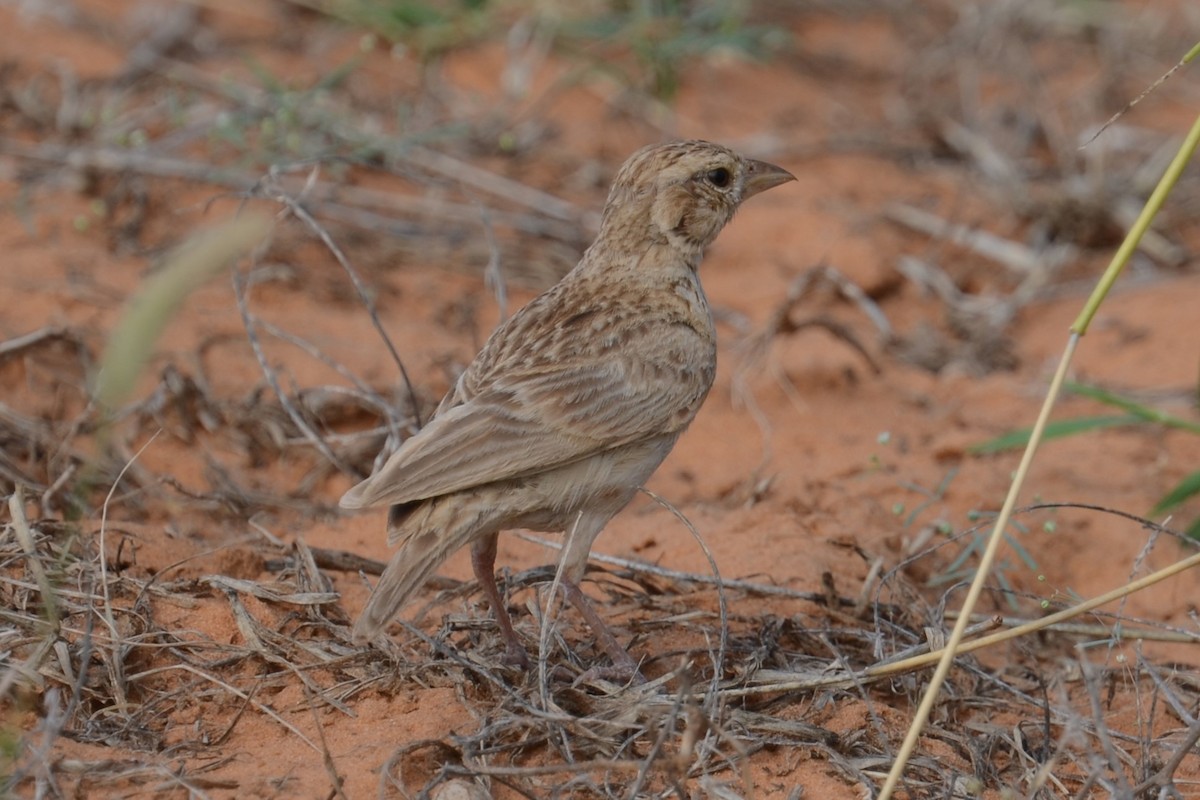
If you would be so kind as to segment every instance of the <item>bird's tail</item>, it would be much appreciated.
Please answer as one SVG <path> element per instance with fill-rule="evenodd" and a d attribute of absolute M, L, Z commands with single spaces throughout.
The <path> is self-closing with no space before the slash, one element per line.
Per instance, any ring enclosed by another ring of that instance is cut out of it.
<path fill-rule="evenodd" d="M 461 513 L 464 509 L 454 509 L 454 503 L 427 501 L 399 518 L 393 515 L 389 528 L 389 541 L 401 543 L 389 562 L 352 631 L 353 642 L 360 645 L 375 637 L 435 570 L 452 554 L 475 538 L 478 526 L 474 516 Z"/>

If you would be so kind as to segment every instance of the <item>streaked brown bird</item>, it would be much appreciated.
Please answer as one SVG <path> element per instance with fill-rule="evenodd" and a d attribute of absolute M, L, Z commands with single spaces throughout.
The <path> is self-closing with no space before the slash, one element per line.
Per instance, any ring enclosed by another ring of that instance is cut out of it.
<path fill-rule="evenodd" d="M 388 543 L 397 548 L 352 632 L 358 644 L 372 639 L 449 555 L 470 543 L 473 568 L 506 642 L 506 662 L 523 666 L 529 660 L 498 591 L 494 570 L 499 531 L 518 528 L 569 533 L 562 557 L 562 584 L 567 598 L 586 619 L 618 670 L 635 677 L 638 669 L 579 588 L 593 540 L 658 467 L 695 416 L 713 383 L 716 363 L 716 338 L 711 312 L 696 272 L 706 249 L 746 199 L 795 178 L 778 166 L 745 158 L 721 145 L 692 140 L 646 147 L 631 156 L 617 174 L 606 203 L 598 236 L 572 272 L 497 328 L 422 430 L 405 441 L 378 472 L 346 493 L 340 503 L 347 510 L 389 504 Z"/>

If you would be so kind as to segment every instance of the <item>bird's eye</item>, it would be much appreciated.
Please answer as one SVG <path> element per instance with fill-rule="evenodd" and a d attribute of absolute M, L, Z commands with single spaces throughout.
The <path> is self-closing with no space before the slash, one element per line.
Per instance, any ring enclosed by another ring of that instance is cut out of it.
<path fill-rule="evenodd" d="M 729 185 L 731 175 L 728 169 L 722 167 L 711 170 L 706 175 L 707 180 L 716 187 L 723 188 Z"/>

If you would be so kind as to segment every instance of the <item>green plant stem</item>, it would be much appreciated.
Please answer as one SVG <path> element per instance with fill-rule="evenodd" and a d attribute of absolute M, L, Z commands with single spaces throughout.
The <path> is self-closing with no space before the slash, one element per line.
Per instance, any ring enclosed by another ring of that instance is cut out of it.
<path fill-rule="evenodd" d="M 1070 329 L 1074 333 L 1084 335 L 1095 314 L 1139 244 L 1143 236 L 1174 186 L 1200 143 L 1200 116 L 1198 116 L 1177 154 L 1167 169 L 1126 237 L 1118 249 L 1100 281 Z"/>

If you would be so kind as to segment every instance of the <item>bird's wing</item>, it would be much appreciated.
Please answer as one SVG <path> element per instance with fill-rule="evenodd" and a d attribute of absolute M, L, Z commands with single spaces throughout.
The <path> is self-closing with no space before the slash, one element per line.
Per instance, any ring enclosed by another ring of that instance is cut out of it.
<path fill-rule="evenodd" d="M 653 435 L 677 431 L 688 424 L 711 385 L 712 370 L 685 358 L 652 362 L 618 357 L 549 364 L 534 364 L 523 370 L 493 376 L 472 396 L 464 398 L 463 381 L 455 392 L 463 401 L 443 407 L 427 426 L 404 442 L 379 471 L 349 491 L 341 500 L 342 507 L 353 508 L 410 502 L 541 471 Z M 685 351 L 696 347 L 694 331 L 668 333 L 681 339 Z M 679 348 L 666 348 L 678 356 Z"/>

